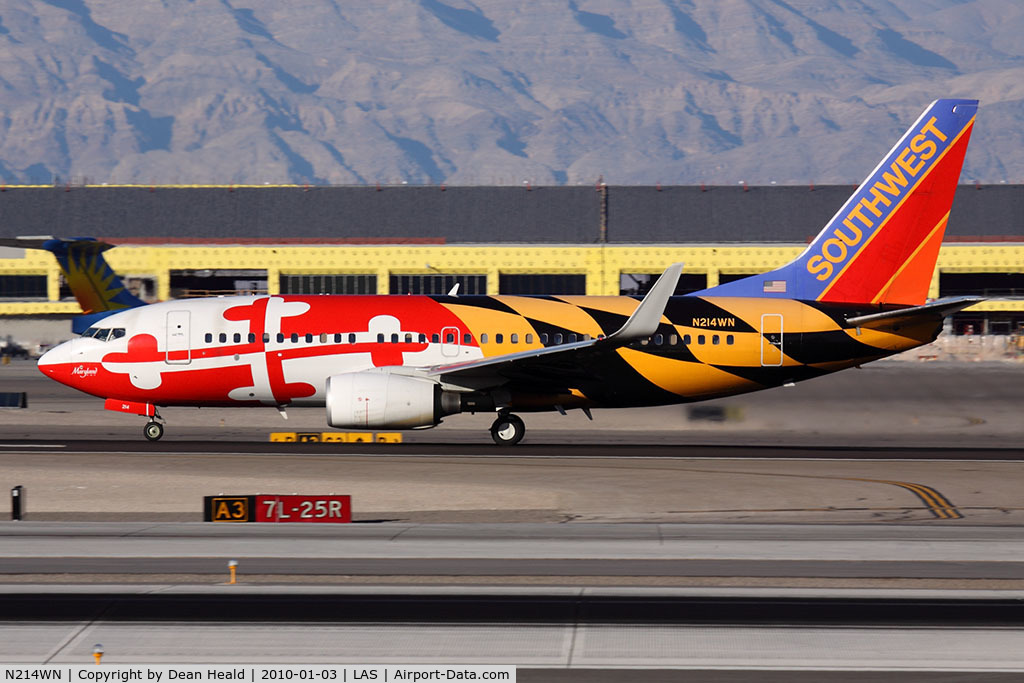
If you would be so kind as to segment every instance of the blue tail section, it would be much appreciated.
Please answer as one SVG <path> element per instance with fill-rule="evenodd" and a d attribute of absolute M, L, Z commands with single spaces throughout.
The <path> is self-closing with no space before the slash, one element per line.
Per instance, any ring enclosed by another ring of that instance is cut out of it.
<path fill-rule="evenodd" d="M 1 240 L 4 246 L 43 249 L 53 253 L 69 286 L 82 308 L 84 314 L 73 320 L 72 328 L 75 333 L 81 333 L 97 320 L 118 311 L 146 304 L 126 289 L 123 282 L 101 254 L 114 246 L 92 238 L 80 237 L 66 239 L 50 237 L 27 237 L 23 238 Z"/>

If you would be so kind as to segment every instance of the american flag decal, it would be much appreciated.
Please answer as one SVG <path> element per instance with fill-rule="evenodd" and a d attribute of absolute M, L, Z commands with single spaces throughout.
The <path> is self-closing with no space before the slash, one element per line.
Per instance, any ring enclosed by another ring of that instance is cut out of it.
<path fill-rule="evenodd" d="M 786 293 L 787 289 L 786 284 L 786 280 L 765 280 L 763 284 L 763 293 Z"/>

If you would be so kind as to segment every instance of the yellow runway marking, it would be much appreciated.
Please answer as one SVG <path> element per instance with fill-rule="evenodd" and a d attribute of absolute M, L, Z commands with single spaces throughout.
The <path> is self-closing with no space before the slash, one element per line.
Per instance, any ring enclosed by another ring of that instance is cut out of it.
<path fill-rule="evenodd" d="M 885 480 L 878 480 L 862 478 L 846 478 L 847 480 L 886 484 L 900 487 L 912 492 L 926 505 L 933 516 L 939 519 L 961 519 L 965 517 L 955 505 L 934 488 L 922 484 Z"/>

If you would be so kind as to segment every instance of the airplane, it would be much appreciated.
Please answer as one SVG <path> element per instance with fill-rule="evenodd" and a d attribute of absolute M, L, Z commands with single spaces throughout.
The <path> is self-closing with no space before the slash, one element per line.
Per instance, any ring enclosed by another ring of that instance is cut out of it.
<path fill-rule="evenodd" d="M 324 406 L 329 427 L 348 429 L 414 429 L 434 427 L 456 413 L 496 413 L 490 432 L 495 444 L 512 447 L 525 437 L 525 421 L 516 413 L 580 409 L 592 420 L 591 409 L 685 403 L 755 391 L 809 379 L 888 356 L 934 341 L 941 330 L 944 317 L 982 299 L 962 296 L 926 301 L 979 101 L 941 98 L 931 104 L 798 257 L 780 268 L 681 296 L 673 295 L 683 264 L 670 264 L 643 299 L 625 296 L 335 296 L 261 295 L 174 300 L 144 305 L 120 295 L 125 287 L 102 260 L 103 243 L 60 240 L 46 248 L 82 253 L 98 294 L 86 310 L 99 317 L 78 337 L 54 347 L 38 360 L 39 370 L 55 380 L 105 400 L 105 408 L 146 417 L 145 438 L 155 441 L 164 434 L 160 406 L 274 406 Z"/>

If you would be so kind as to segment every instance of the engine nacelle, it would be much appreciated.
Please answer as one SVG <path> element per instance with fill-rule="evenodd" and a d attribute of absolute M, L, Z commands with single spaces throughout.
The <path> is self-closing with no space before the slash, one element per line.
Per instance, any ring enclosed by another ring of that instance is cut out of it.
<path fill-rule="evenodd" d="M 327 422 L 331 427 L 344 428 L 410 428 L 434 426 L 440 422 L 442 417 L 462 411 L 458 394 L 443 391 L 438 383 L 425 379 L 382 372 L 353 372 L 328 377 L 326 385 L 326 400 Z"/>

